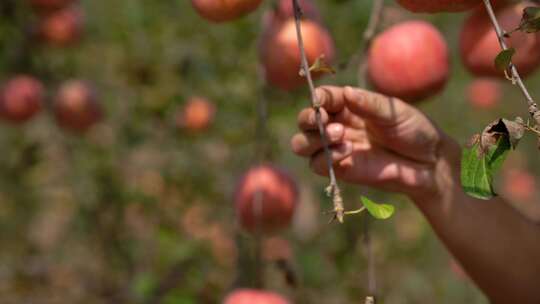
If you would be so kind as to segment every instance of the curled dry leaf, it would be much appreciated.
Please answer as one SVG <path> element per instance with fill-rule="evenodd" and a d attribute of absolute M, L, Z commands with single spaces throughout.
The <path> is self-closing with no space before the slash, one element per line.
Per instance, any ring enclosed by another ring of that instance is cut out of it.
<path fill-rule="evenodd" d="M 336 72 L 334 68 L 326 62 L 324 54 L 321 54 L 309 68 L 310 73 L 323 73 L 336 74 Z M 300 69 L 299 74 L 300 76 L 305 77 L 306 75 L 305 71 L 302 69 Z"/>
<path fill-rule="evenodd" d="M 515 148 L 524 134 L 525 128 L 524 123 L 522 118 L 518 117 L 513 121 L 505 119 L 499 119 L 491 123 L 485 128 L 480 136 L 479 140 L 480 148 L 478 149 L 479 157 L 484 157 L 490 149 L 496 145 L 498 141 L 501 137 L 506 137 L 508 138 L 512 148 L 515 149 Z M 476 141 L 471 142 L 473 146 L 477 141 L 478 143 L 478 138 L 476 138 Z"/>

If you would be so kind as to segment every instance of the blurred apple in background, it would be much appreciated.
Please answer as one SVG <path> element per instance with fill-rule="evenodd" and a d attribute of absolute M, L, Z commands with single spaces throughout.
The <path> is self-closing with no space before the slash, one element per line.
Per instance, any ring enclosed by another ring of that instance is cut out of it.
<path fill-rule="evenodd" d="M 480 5 L 481 1 L 477 0 L 397 0 L 397 2 L 405 8 L 413 12 L 433 13 L 444 12 L 459 12 L 468 10 Z"/>
<path fill-rule="evenodd" d="M 42 17 L 38 25 L 38 32 L 42 40 L 49 45 L 59 47 L 65 47 L 74 44 L 80 40 L 83 31 L 84 19 L 82 12 L 77 6 L 70 6 L 69 7 L 56 11 L 48 15 Z"/>
<path fill-rule="evenodd" d="M 536 191 L 536 181 L 534 175 L 525 170 L 521 169 L 512 168 L 504 172 L 503 190 L 508 197 L 513 200 L 525 202 L 530 201 L 535 197 Z"/>
<path fill-rule="evenodd" d="M 291 0 L 279 0 L 273 9 L 268 10 L 263 14 L 262 21 L 262 27 L 266 35 L 271 32 L 271 29 L 277 28 L 285 22 L 294 18 L 294 12 Z M 303 16 L 302 14 L 303 19 L 305 19 L 319 23 L 323 21 L 319 10 L 316 6 L 312 0 L 299 0 L 299 3 L 302 9 Z"/>
<path fill-rule="evenodd" d="M 213 22 L 221 22 L 230 21 L 241 17 L 257 9 L 262 2 L 262 0 L 226 0 L 228 1 L 220 0 L 191 0 L 192 5 L 201 17 Z"/>
<path fill-rule="evenodd" d="M 472 13 L 466 20 L 461 30 L 460 43 L 461 58 L 465 66 L 473 75 L 505 78 L 504 72 L 496 69 L 494 63 L 496 56 L 502 51 L 491 21 L 485 9 L 479 8 Z M 512 61 L 517 67 L 521 76 L 525 77 L 531 74 L 537 69 L 540 64 L 540 33 L 533 34 L 529 34 L 516 31 L 506 41 L 508 46 L 517 50 L 514 55 Z M 496 14 L 502 28 L 507 31 L 511 31 L 518 27 L 522 18 L 523 9 L 528 6 L 534 6 L 533 3 L 528 2 L 513 4 L 505 4 L 505 1 L 496 7 Z"/>
<path fill-rule="evenodd" d="M 296 183 L 289 175 L 280 169 L 270 165 L 262 165 L 250 168 L 240 180 L 237 186 L 235 194 L 235 204 L 238 220 L 242 228 L 250 232 L 261 233 L 272 233 L 289 226 L 294 214 L 298 199 L 298 192 Z"/>
<path fill-rule="evenodd" d="M 54 110 L 56 119 L 58 123 L 62 128 L 78 132 L 83 132 L 90 128 L 102 118 L 102 109 L 97 99 L 95 91 L 85 82 L 77 80 L 72 80 L 64 83 L 59 89 L 54 101 Z"/>
<path fill-rule="evenodd" d="M 272 23 L 264 29 L 260 40 L 259 51 L 259 56 L 264 69 L 267 82 L 271 85 L 284 90 L 292 90 L 306 84 L 306 78 L 299 75 L 301 63 L 301 58 L 300 51 L 298 46 L 295 22 L 293 18 L 290 18 L 285 21 L 281 22 Z M 324 56 L 324 61 L 330 65 L 334 60 L 335 49 L 333 40 L 329 32 L 321 25 L 314 21 L 304 19 L 301 23 L 303 40 L 307 58 L 310 65 L 314 63 L 320 56 Z M 312 73 L 314 78 L 320 77 L 322 73 Z"/>
<path fill-rule="evenodd" d="M 183 128 L 189 131 L 193 132 L 197 132 L 202 131 L 210 127 L 214 119 L 216 111 L 215 105 L 207 99 L 203 97 L 199 97 L 195 96 L 188 99 L 186 103 L 183 108 L 176 113 L 175 120 L 176 126 L 179 128 Z"/>
<path fill-rule="evenodd" d="M 484 78 L 480 78 L 472 81 L 469 85 L 467 89 L 467 97 L 472 106 L 481 109 L 491 109 L 497 106 L 501 100 L 503 94 L 501 86 L 500 80 L 496 79 Z"/>
<path fill-rule="evenodd" d="M 276 293 L 262 290 L 250 289 L 237 289 L 228 295 L 223 302 L 223 304 L 289 304 L 290 302 L 286 299 L 280 295 Z"/>
<path fill-rule="evenodd" d="M 375 37 L 368 56 L 368 77 L 376 90 L 384 94 L 402 99 L 409 102 L 416 102 L 437 94 L 443 89 L 449 77 L 449 57 L 447 44 L 440 32 L 432 25 L 423 21 L 407 21 L 395 25 Z"/>
<path fill-rule="evenodd" d="M 43 86 L 40 81 L 30 76 L 24 75 L 19 75 L 7 81 L 2 88 L 0 95 L 0 117 L 11 122 L 20 123 L 28 120 L 41 110 L 45 95 Z"/>

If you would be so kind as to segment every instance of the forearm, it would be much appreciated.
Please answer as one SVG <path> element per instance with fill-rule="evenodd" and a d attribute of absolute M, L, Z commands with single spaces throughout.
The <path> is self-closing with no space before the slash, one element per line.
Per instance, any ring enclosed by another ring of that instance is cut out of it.
<path fill-rule="evenodd" d="M 441 148 L 440 159 L 436 168 L 435 179 L 440 190 L 433 195 L 413 198 L 418 207 L 424 214 L 441 240 L 453 255 L 459 260 L 470 276 L 494 303 L 540 303 L 540 227 L 529 221 L 501 199 L 497 198 L 489 201 L 478 200 L 468 196 L 462 191 L 459 181 L 459 159 L 460 151 L 452 141 L 444 143 L 446 146 Z"/>

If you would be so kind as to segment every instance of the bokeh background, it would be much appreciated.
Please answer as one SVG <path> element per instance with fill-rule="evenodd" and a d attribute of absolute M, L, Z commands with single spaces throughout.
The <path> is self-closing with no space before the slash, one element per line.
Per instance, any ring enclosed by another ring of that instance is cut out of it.
<path fill-rule="evenodd" d="M 330 204 L 323 191 L 328 181 L 311 173 L 306 162 L 292 154 L 287 144 L 296 131 L 296 113 L 309 104 L 307 89 L 287 92 L 261 87 L 258 70 L 257 44 L 262 13 L 273 4 L 268 0 L 254 13 L 233 22 L 216 25 L 199 18 L 188 0 L 83 0 L 78 3 L 85 17 L 81 41 L 69 47 L 50 47 L 32 36 L 39 18 L 25 0 L 1 0 L 0 5 L 0 80 L 5 81 L 20 73 L 31 74 L 43 82 L 50 98 L 62 82 L 73 78 L 91 82 L 105 111 L 104 119 L 85 133 L 68 132 L 57 125 L 49 105 L 35 118 L 24 124 L 0 124 L 0 303 L 165 303 L 170 304 L 219 303 L 234 286 L 249 284 L 248 275 L 255 238 L 241 232 L 236 223 L 232 196 L 238 176 L 262 158 L 256 152 L 261 142 L 270 150 L 265 159 L 287 169 L 296 179 L 301 190 L 300 204 L 292 228 L 270 239 L 262 240 L 265 287 L 294 299 L 301 294 L 306 303 L 362 303 L 367 293 L 366 260 L 362 243 L 365 216 L 349 217 L 344 225 L 328 224 Z M 395 216 L 387 221 L 371 221 L 379 301 L 383 303 L 488 303 L 485 298 L 459 270 L 416 208 L 403 196 L 342 184 L 347 208 L 358 208 L 360 193 L 397 207 Z M 452 56 L 452 77 L 443 94 L 417 105 L 448 133 L 462 143 L 497 117 L 526 116 L 524 103 L 518 89 L 503 81 L 504 96 L 494 109 L 482 110 L 472 107 L 465 92 L 473 77 L 464 70 L 458 56 L 457 41 L 464 14 L 413 15 L 402 10 L 392 1 L 387 1 L 383 28 L 401 20 L 417 18 L 434 22 L 448 41 Z M 347 0 L 315 0 L 336 43 L 338 73 L 316 82 L 343 85 L 356 85 L 356 66 L 343 68 L 362 49 L 361 38 L 369 17 L 371 1 Z M 540 220 L 538 184 L 540 161 L 533 137 L 529 137 L 511 155 L 497 181 L 499 190 L 532 220 Z M 204 96 L 216 106 L 215 120 L 207 130 L 196 133 L 177 127 L 176 115 L 191 96 Z M 267 136 L 256 134 L 257 104 L 262 97 L 268 104 Z M 295 287 L 288 282 L 282 268 L 275 263 L 275 258 L 283 258 L 298 281 Z M 508 187 L 518 169 L 528 172 L 535 178 Z M 534 96 L 540 96 L 540 72 L 526 80 Z M 523 195 L 511 189 L 531 189 Z"/>

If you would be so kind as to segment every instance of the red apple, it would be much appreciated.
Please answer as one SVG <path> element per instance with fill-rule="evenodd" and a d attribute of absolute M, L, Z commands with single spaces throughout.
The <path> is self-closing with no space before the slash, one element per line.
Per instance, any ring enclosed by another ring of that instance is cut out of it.
<path fill-rule="evenodd" d="M 83 28 L 83 16 L 79 8 L 71 6 L 66 8 L 56 11 L 51 14 L 42 17 L 38 26 L 38 31 L 41 38 L 50 45 L 62 47 L 71 45 L 80 40 L 81 35 Z"/>
<path fill-rule="evenodd" d="M 233 20 L 241 17 L 257 9 L 260 4 L 261 4 L 262 0 L 191 0 L 192 5 L 201 17 L 213 22 L 223 22 Z"/>
<path fill-rule="evenodd" d="M 69 5 L 74 1 L 72 0 L 30 0 L 30 2 L 31 6 L 38 10 L 40 12 L 49 12 L 49 11 L 65 7 Z"/>
<path fill-rule="evenodd" d="M 236 189 L 235 196 L 235 204 L 237 216 L 240 224 L 244 229 L 250 232 L 273 233 L 290 225 L 297 204 L 298 194 L 295 181 L 285 172 L 275 167 L 268 165 L 261 165 L 252 168 L 246 172 L 239 182 Z"/>
<path fill-rule="evenodd" d="M 503 191 L 513 200 L 517 201 L 526 202 L 531 201 L 535 197 L 536 191 L 536 181 L 534 176 L 530 173 L 524 170 L 520 169 L 512 169 L 505 172 L 505 175 L 503 185 Z"/>
<path fill-rule="evenodd" d="M 260 290 L 252 289 L 236 289 L 227 296 L 223 302 L 225 304 L 289 304 L 290 302 L 279 294 L 272 292 Z"/>
<path fill-rule="evenodd" d="M 290 18 L 287 21 L 276 23 L 272 27 L 266 28 L 263 32 L 259 49 L 259 55 L 265 72 L 265 76 L 268 83 L 284 90 L 292 90 L 306 83 L 305 78 L 299 75 L 301 64 L 301 58 L 298 46 L 297 37 L 294 19 Z M 310 65 L 314 63 L 316 59 L 323 55 L 327 63 L 331 64 L 334 59 L 335 48 L 333 40 L 328 31 L 318 23 L 310 20 L 303 20 L 301 24 L 305 49 L 308 61 Z M 321 73 L 313 73 L 314 78 L 321 76 Z"/>
<path fill-rule="evenodd" d="M 473 8 L 481 3 L 481 0 L 397 0 L 398 3 L 405 8 L 413 12 L 433 13 L 444 12 L 456 12 L 465 11 Z"/>
<path fill-rule="evenodd" d="M 54 105 L 55 118 L 60 126 L 66 129 L 77 132 L 83 132 L 90 128 L 102 118 L 102 108 L 98 102 L 94 90 L 85 82 L 77 80 L 73 80 L 65 83 L 61 86 L 55 98 Z"/>
<path fill-rule="evenodd" d="M 449 76 L 449 55 L 447 45 L 443 37 L 435 27 L 425 21 L 406 21 L 393 26 L 380 34 L 374 40 L 368 56 L 368 78 L 377 91 L 387 95 L 397 97 L 409 102 L 415 102 L 433 96 L 444 88 Z"/>
<path fill-rule="evenodd" d="M 264 14 L 262 19 L 263 29 L 269 29 L 278 27 L 281 24 L 294 17 L 294 12 L 291 0 L 279 0 L 274 10 L 269 10 Z M 299 3 L 302 9 L 302 18 L 307 19 L 320 23 L 322 20 L 321 15 L 318 9 L 315 5 L 312 0 L 299 0 Z"/>
<path fill-rule="evenodd" d="M 191 97 L 187 102 L 182 111 L 178 112 L 176 116 L 176 123 L 178 127 L 186 129 L 190 131 L 195 132 L 201 131 L 206 129 L 210 126 L 213 121 L 215 114 L 216 110 L 214 105 L 210 101 L 205 98 L 201 97 Z"/>
<path fill-rule="evenodd" d="M 41 110 L 44 98 L 44 89 L 41 83 L 33 77 L 24 75 L 19 75 L 8 81 L 3 87 L 0 94 L 0 117 L 15 123 L 20 123 L 26 121 L 34 116 Z"/>
<path fill-rule="evenodd" d="M 461 30 L 460 41 L 460 51 L 462 60 L 466 68 L 473 74 L 478 76 L 499 77 L 505 77 L 504 72 L 497 70 L 494 64 L 494 60 L 501 50 L 498 40 L 490 19 L 485 9 L 478 9 L 467 18 Z M 522 77 L 529 75 L 540 65 L 540 33 L 532 34 L 528 34 L 517 31 L 511 34 L 511 38 L 506 39 L 508 46 L 516 49 L 516 53 L 513 57 L 513 62 L 517 67 Z M 533 5 L 532 3 L 519 3 L 510 5 L 504 5 L 496 7 L 496 15 L 503 29 L 509 31 L 515 29 L 520 23 L 524 8 Z"/>
<path fill-rule="evenodd" d="M 470 103 L 475 107 L 481 109 L 491 109 L 495 107 L 500 101 L 502 97 L 502 91 L 500 82 L 496 79 L 484 78 L 479 78 L 470 83 L 467 89 L 467 96 Z"/>

